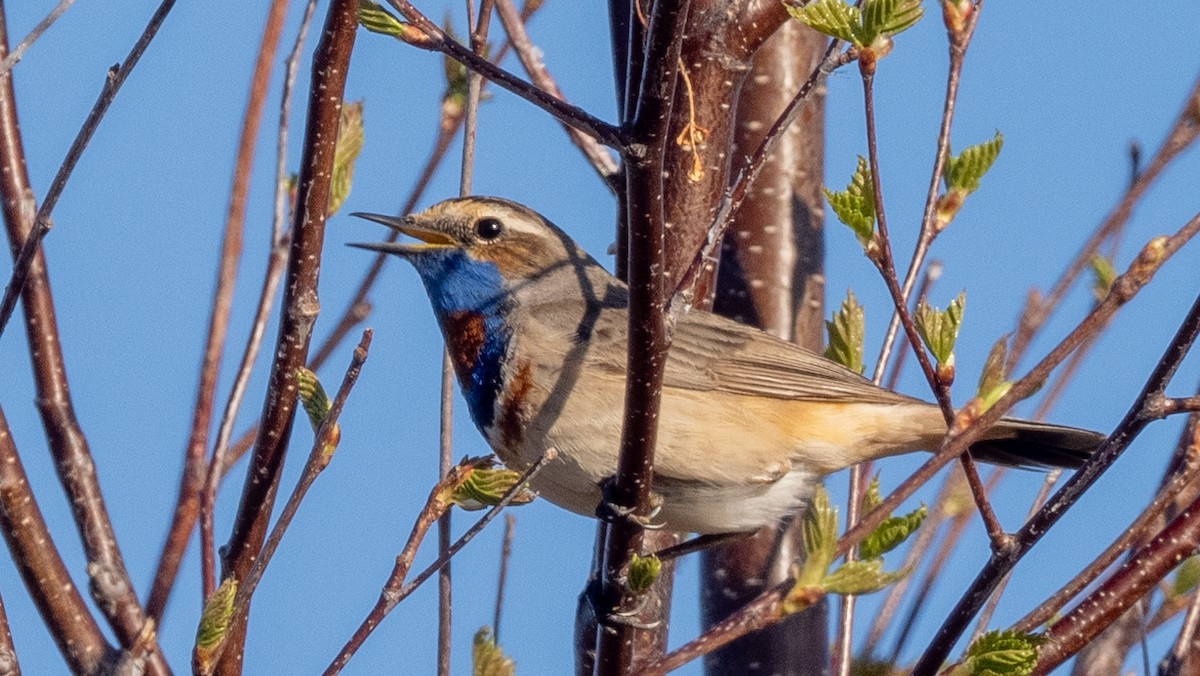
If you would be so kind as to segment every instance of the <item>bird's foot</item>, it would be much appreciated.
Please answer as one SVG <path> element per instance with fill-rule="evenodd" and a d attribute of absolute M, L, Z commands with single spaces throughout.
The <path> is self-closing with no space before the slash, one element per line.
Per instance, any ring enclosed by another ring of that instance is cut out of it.
<path fill-rule="evenodd" d="M 600 483 L 602 499 L 595 512 L 596 518 L 610 524 L 619 520 L 633 523 L 646 530 L 660 530 L 666 527 L 664 523 L 654 523 L 654 518 L 660 513 L 662 506 L 662 498 L 656 493 L 651 492 L 650 499 L 649 513 L 645 515 L 637 514 L 634 508 L 619 505 L 611 497 L 614 479 L 610 476 Z"/>

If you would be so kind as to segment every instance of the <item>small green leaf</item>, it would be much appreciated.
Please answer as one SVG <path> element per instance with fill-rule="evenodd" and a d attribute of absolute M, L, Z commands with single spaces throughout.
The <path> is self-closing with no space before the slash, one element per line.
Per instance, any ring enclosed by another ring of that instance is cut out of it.
<path fill-rule="evenodd" d="M 212 661 L 216 651 L 225 639 L 234 608 L 238 585 L 234 578 L 230 577 L 223 580 L 217 588 L 205 601 L 195 638 L 194 657 L 201 673 L 210 673 L 214 665 Z"/>
<path fill-rule="evenodd" d="M 359 24 L 369 31 L 376 33 L 399 38 L 405 34 L 409 26 L 390 13 L 380 5 L 370 0 L 359 0 L 357 11 L 357 16 Z"/>
<path fill-rule="evenodd" d="M 862 47 L 858 34 L 861 25 L 860 14 L 858 9 L 841 0 L 817 0 L 802 6 L 786 6 L 787 10 L 791 16 L 820 33 Z"/>
<path fill-rule="evenodd" d="M 891 37 L 911 27 L 922 17 L 924 11 L 919 0 L 864 0 L 861 18 L 862 27 L 858 35 L 865 45 L 869 45 L 881 36 Z"/>
<path fill-rule="evenodd" d="M 828 494 L 822 485 L 818 484 L 814 489 L 812 498 L 804 517 L 802 531 L 807 555 L 800 570 L 797 574 L 797 585 L 810 586 L 820 584 L 834 558 L 837 538 L 837 510 L 830 504 Z"/>
<path fill-rule="evenodd" d="M 468 470 L 466 475 L 450 494 L 448 500 L 463 509 L 470 512 L 497 505 L 503 497 L 521 478 L 521 473 L 502 467 L 477 466 Z M 509 504 L 519 505 L 531 503 L 537 496 L 527 489 L 522 489 Z"/>
<path fill-rule="evenodd" d="M 943 173 L 943 178 L 948 191 L 961 191 L 968 194 L 978 189 L 980 182 L 997 158 L 1003 145 L 1003 136 L 998 130 L 992 140 L 966 148 L 959 156 L 948 156 Z"/>
<path fill-rule="evenodd" d="M 328 214 L 332 215 L 341 207 L 350 191 L 355 163 L 362 149 L 363 143 L 363 126 L 362 115 L 364 105 L 362 101 L 345 104 L 341 110 L 330 188 Z"/>
<path fill-rule="evenodd" d="M 906 576 L 908 571 L 883 572 L 883 561 L 880 557 L 868 560 L 858 560 L 845 563 L 822 580 L 821 585 L 827 592 L 845 595 L 860 595 L 876 592 Z"/>
<path fill-rule="evenodd" d="M 304 367 L 296 368 L 297 392 L 301 403 L 309 419 L 312 429 L 316 432 L 324 422 L 331 407 L 331 401 L 315 373 Z"/>
<path fill-rule="evenodd" d="M 922 298 L 918 305 L 914 319 L 916 328 L 929 350 L 935 357 L 939 365 L 953 366 L 954 358 L 953 350 L 960 330 L 965 301 L 965 291 L 959 294 L 947 307 L 945 311 L 930 307 Z"/>
<path fill-rule="evenodd" d="M 1007 336 L 1003 336 L 994 344 L 989 353 L 980 377 L 977 392 L 981 407 L 977 414 L 986 411 L 1000 399 L 1011 388 L 1012 383 L 1006 379 L 1009 367 L 1007 363 L 1008 359 Z"/>
<path fill-rule="evenodd" d="M 872 478 L 867 487 L 862 498 L 860 510 L 862 514 L 867 514 L 882 502 L 880 490 L 880 480 L 878 471 Z"/>
<path fill-rule="evenodd" d="M 489 628 L 485 627 L 477 631 L 474 637 L 472 652 L 472 676 L 515 676 L 515 664 L 496 643 Z"/>
<path fill-rule="evenodd" d="M 845 191 L 834 192 L 826 188 L 823 191 L 833 211 L 841 221 L 850 227 L 861 244 L 866 248 L 872 243 L 874 233 L 876 213 L 872 183 L 866 160 L 859 155 L 856 168 Z"/>
<path fill-rule="evenodd" d="M 864 539 L 859 546 L 859 554 L 864 560 L 877 558 L 894 549 L 902 543 L 920 527 L 927 515 L 927 509 L 923 503 L 920 507 L 906 515 L 889 517 Z"/>
<path fill-rule="evenodd" d="M 1007 631 L 992 631 L 983 635 L 970 646 L 964 660 L 951 672 L 952 676 L 1024 676 L 1032 672 L 1037 662 L 1039 645 L 1046 641 L 1043 637 L 1033 634 L 1025 634 L 1009 630 Z"/>
<path fill-rule="evenodd" d="M 1099 254 L 1095 254 L 1090 261 L 1090 266 L 1094 275 L 1093 288 L 1093 293 L 1097 302 L 1102 302 L 1108 294 L 1117 275 L 1111 260 Z"/>
<path fill-rule="evenodd" d="M 827 321 L 828 344 L 824 353 L 825 357 L 859 373 L 863 372 L 863 347 L 865 328 L 865 317 L 863 308 L 859 304 L 852 292 L 848 290 L 846 299 L 842 303 L 837 313 L 833 315 L 832 321 Z"/>
<path fill-rule="evenodd" d="M 662 563 L 658 557 L 653 555 L 643 556 L 634 554 L 630 561 L 629 572 L 627 579 L 627 586 L 633 593 L 640 593 L 649 589 L 661 572 Z"/>
<path fill-rule="evenodd" d="M 1186 559 L 1178 566 L 1175 576 L 1170 585 L 1170 598 L 1177 598 L 1191 592 L 1200 582 L 1200 555 L 1195 555 Z"/>

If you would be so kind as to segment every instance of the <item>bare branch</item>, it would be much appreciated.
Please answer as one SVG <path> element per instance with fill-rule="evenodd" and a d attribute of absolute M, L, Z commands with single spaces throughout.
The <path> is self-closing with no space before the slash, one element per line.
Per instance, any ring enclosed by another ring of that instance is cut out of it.
<path fill-rule="evenodd" d="M 18 276 L 29 285 L 9 284 L 12 304 L 20 293 L 24 309 L 26 332 L 37 394 L 37 403 L 57 473 L 67 495 L 88 562 L 89 588 L 98 608 L 113 629 L 123 649 L 130 650 L 137 644 L 147 622 L 126 568 L 100 488 L 93 457 L 73 407 L 45 258 L 37 243 L 37 218 L 47 219 L 52 203 L 47 202 L 35 218 L 36 203 L 29 183 L 12 85 L 12 75 L 10 70 L 0 75 L 0 167 L 0 193 L 9 243 L 14 256 L 14 279 Z M 170 5 L 166 4 L 157 12 L 115 78 L 111 79 L 72 147 L 50 190 L 56 200 L 69 174 L 116 91 L 156 31 Z M 155 645 L 147 668 L 154 674 L 166 673 L 167 667 Z M 0 332 L 14 306 L 10 305 L 0 321 Z"/>
<path fill-rule="evenodd" d="M 59 554 L 30 487 L 5 416 L 0 408 L 0 527 L 16 567 L 43 619 L 71 671 L 80 674 L 99 674 L 114 651 L 108 644 L 89 608 L 80 594 Z"/>
<path fill-rule="evenodd" d="M 226 338 L 243 239 L 247 197 L 256 141 L 260 127 L 276 50 L 288 4 L 287 0 L 272 0 L 256 60 L 240 134 L 218 264 L 207 336 L 203 353 L 190 433 L 184 454 L 184 462 L 175 509 L 159 561 L 147 607 L 147 615 L 157 620 L 161 617 L 188 543 L 199 505 L 200 488 L 205 478 L 204 460 L 212 414 L 217 380 Z M 211 592 L 211 587 L 205 587 L 205 597 Z"/>
<path fill-rule="evenodd" d="M 37 41 L 45 31 L 49 29 L 66 10 L 73 4 L 75 0 L 61 0 L 11 51 L 0 62 L 0 75 L 7 73 L 23 56 L 25 51 Z"/>
<path fill-rule="evenodd" d="M 357 26 L 357 3 L 350 0 L 334 0 L 330 7 L 323 33 L 313 57 L 313 73 L 306 130 L 298 184 L 297 203 L 278 337 L 258 435 L 233 529 L 223 554 L 224 576 L 244 581 L 263 542 L 296 409 L 295 373 L 304 363 L 319 307 L 317 287 L 336 139 L 346 75 Z M 245 622 L 235 623 L 230 629 L 229 643 L 217 670 L 226 676 L 240 673 Z"/>
<path fill-rule="evenodd" d="M 163 0 L 122 64 L 110 68 L 103 87 L 97 100 L 68 151 L 66 157 L 57 172 L 33 221 L 33 225 L 15 257 L 13 270 L 3 297 L 0 301 L 0 335 L 2 335 L 25 285 L 41 241 L 51 228 L 50 216 L 73 170 L 95 131 L 121 87 L 153 38 L 173 6 L 175 0 Z"/>
<path fill-rule="evenodd" d="M 462 479 L 456 474 L 452 474 L 435 485 L 417 519 L 376 604 L 347 643 L 323 673 L 328 676 L 339 673 L 383 619 L 401 602 L 430 577 L 448 564 L 450 560 L 522 492 L 546 464 L 558 457 L 555 449 L 548 449 L 532 464 L 494 506 L 490 509 L 440 556 L 437 560 L 406 584 L 405 579 L 411 567 L 417 551 L 428 530 L 451 505 L 442 494 Z"/>
<path fill-rule="evenodd" d="M 623 152 L 639 150 L 630 145 L 624 133 L 618 128 L 609 124 L 496 66 L 485 58 L 476 54 L 448 36 L 434 23 L 405 0 L 388 0 L 391 5 L 424 34 L 424 39 L 410 43 L 417 47 L 439 52 L 450 57 L 503 88 L 538 106 L 560 121 L 591 135 L 607 145 Z"/>

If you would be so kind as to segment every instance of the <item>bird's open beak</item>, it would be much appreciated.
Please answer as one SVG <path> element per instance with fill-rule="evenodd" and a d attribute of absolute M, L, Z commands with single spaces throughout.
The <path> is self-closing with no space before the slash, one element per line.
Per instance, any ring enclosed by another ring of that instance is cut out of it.
<path fill-rule="evenodd" d="M 401 254 L 409 254 L 440 249 L 457 248 L 461 245 L 452 237 L 442 232 L 418 225 L 411 217 L 397 217 L 358 212 L 350 215 L 382 224 L 398 232 L 420 240 L 420 244 L 392 242 L 364 243 L 352 243 L 348 246 L 386 253 Z"/>

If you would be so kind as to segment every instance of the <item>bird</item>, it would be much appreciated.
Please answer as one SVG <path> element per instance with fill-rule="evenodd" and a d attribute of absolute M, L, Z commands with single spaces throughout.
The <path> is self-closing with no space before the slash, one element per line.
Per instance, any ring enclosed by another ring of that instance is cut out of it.
<path fill-rule="evenodd" d="M 417 213 L 401 217 L 355 213 L 417 240 L 350 245 L 397 256 L 413 264 L 429 297 L 472 420 L 495 454 L 511 469 L 526 470 L 550 448 L 558 453 L 531 482 L 536 492 L 559 507 L 596 517 L 606 484 L 616 472 L 624 406 L 629 293 L 626 286 L 548 219 L 517 202 L 495 197 L 466 197 L 445 200 Z M 711 535 L 754 531 L 801 513 L 821 477 L 860 462 L 939 447 L 948 429 L 938 406 L 879 387 L 865 377 L 818 354 L 753 327 L 697 309 L 677 317 L 665 367 L 653 469 L 654 525 L 668 530 Z M 1035 468 L 1077 468 L 1105 439 L 1099 432 L 1004 417 L 970 448 L 973 458 L 1001 465 Z"/>

